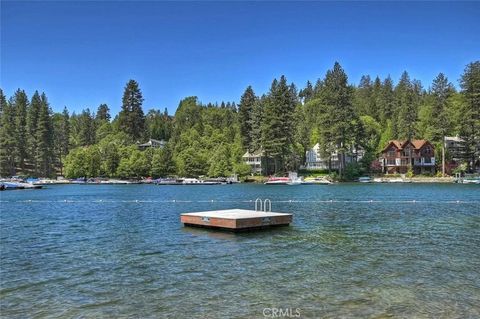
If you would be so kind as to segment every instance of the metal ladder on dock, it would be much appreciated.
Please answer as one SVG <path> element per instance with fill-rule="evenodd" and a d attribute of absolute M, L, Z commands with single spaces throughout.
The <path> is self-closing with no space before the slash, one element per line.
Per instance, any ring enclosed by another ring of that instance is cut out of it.
<path fill-rule="evenodd" d="M 270 199 L 265 199 L 262 203 L 262 199 L 258 198 L 255 201 L 255 211 L 271 212 L 271 207 L 272 207 Z M 267 206 L 268 207 L 268 211 L 267 208 Z M 267 205 L 268 203 L 268 206 Z"/>

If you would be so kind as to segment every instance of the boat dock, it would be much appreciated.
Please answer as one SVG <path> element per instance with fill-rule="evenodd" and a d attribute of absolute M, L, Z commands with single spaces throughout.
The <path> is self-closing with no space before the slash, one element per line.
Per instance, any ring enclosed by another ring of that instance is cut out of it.
<path fill-rule="evenodd" d="M 276 226 L 288 226 L 292 221 L 292 214 L 284 213 L 267 212 L 239 209 L 230 209 L 228 210 L 223 210 L 187 213 L 181 214 L 181 222 L 186 226 L 214 228 L 236 231 L 249 230 L 265 228 Z"/>
<path fill-rule="evenodd" d="M 289 213 L 285 213 L 271 212 L 271 202 L 267 199 L 264 206 L 259 198 L 255 203 L 255 210 L 235 209 L 220 210 L 199 212 L 187 213 L 181 214 L 181 222 L 186 226 L 211 228 L 235 231 L 240 231 L 260 229 L 278 226 L 288 226 L 292 221 L 293 215 Z"/>

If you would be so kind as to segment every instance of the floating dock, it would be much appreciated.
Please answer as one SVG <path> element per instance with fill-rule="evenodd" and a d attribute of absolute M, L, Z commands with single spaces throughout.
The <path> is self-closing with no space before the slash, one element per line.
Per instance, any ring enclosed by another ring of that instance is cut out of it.
<path fill-rule="evenodd" d="M 222 210 L 199 212 L 181 214 L 181 222 L 186 226 L 213 228 L 234 231 L 239 231 L 252 230 L 278 226 L 288 226 L 292 221 L 292 214 L 287 213 L 265 212 L 265 211 L 237 209 L 231 209 L 227 210 Z"/>

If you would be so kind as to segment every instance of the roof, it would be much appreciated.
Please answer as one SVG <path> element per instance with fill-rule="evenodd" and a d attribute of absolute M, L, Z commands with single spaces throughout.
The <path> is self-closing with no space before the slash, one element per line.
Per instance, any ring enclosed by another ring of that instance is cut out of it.
<path fill-rule="evenodd" d="M 446 136 L 445 139 L 445 141 L 463 142 L 466 142 L 463 139 L 458 136 L 450 137 Z"/>
<path fill-rule="evenodd" d="M 253 151 L 251 154 L 248 150 L 242 157 L 244 158 L 251 157 L 257 157 L 265 155 L 263 154 L 263 150 L 261 149 L 259 150 Z"/>
<path fill-rule="evenodd" d="M 417 150 L 421 149 L 424 145 L 428 144 L 432 146 L 433 148 L 433 146 L 428 140 L 420 139 L 422 140 L 417 140 L 413 139 L 415 140 L 393 140 L 389 141 L 385 148 L 384 148 L 382 152 L 384 152 L 392 145 L 393 145 L 398 149 L 402 150 L 405 146 L 407 144 L 410 142 L 413 146 Z"/>
<path fill-rule="evenodd" d="M 166 142 L 163 140 L 149 139 L 149 141 L 145 143 L 137 145 L 140 147 L 150 147 L 154 145 L 163 146 L 164 146 Z"/>

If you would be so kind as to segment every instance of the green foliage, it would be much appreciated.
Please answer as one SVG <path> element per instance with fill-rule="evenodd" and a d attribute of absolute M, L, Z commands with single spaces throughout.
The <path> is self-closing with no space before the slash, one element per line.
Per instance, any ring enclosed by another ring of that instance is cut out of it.
<path fill-rule="evenodd" d="M 70 178 L 87 177 L 88 173 L 88 164 L 86 158 L 86 147 L 77 147 L 79 148 L 72 149 L 66 157 L 64 165 L 65 169 L 65 177 Z"/>
<path fill-rule="evenodd" d="M 463 119 L 459 124 L 460 132 L 460 136 L 465 140 L 466 148 L 467 170 L 472 171 L 475 164 L 480 156 L 479 152 L 480 138 L 480 61 L 475 61 L 475 62 L 468 64 L 463 74 L 460 82 L 464 98 L 464 102 L 461 108 L 461 112 Z"/>
<path fill-rule="evenodd" d="M 15 113 L 15 140 L 16 144 L 15 151 L 15 159 L 22 171 L 25 169 L 25 162 L 27 159 L 27 117 L 27 111 L 29 103 L 28 98 L 25 91 L 18 89 L 15 93 L 12 99 L 11 104 Z"/>
<path fill-rule="evenodd" d="M 126 149 L 126 156 L 121 159 L 117 169 L 117 176 L 124 178 L 132 178 L 130 177 L 138 178 L 145 177 L 149 175 L 150 169 L 150 163 L 147 157 L 146 153 L 139 150 L 133 146 Z"/>
<path fill-rule="evenodd" d="M 41 102 L 37 122 L 37 127 L 35 133 L 35 138 L 36 142 L 35 147 L 35 154 L 36 172 L 37 176 L 49 177 L 54 175 L 54 153 L 53 144 L 54 140 L 53 131 L 53 125 L 51 115 L 51 111 L 45 94 L 41 94 Z"/>
<path fill-rule="evenodd" d="M 261 125 L 262 136 L 261 143 L 267 157 L 273 158 L 274 164 L 273 171 L 267 167 L 267 173 L 273 172 L 274 173 L 285 171 L 285 156 L 289 154 L 289 150 L 294 142 L 295 126 L 294 114 L 297 101 L 296 95 L 296 90 L 293 84 L 288 84 L 285 76 L 281 76 L 279 82 L 275 79 L 272 83 L 268 96 L 263 99 L 263 103 L 262 126 Z"/>
<path fill-rule="evenodd" d="M 394 130 L 394 136 L 400 139 L 413 139 L 416 135 L 416 121 L 417 121 L 421 87 L 418 81 L 411 81 L 407 72 L 405 71 L 402 75 L 400 80 L 395 89 L 395 99 L 397 115 L 395 125 L 393 126 Z"/>
<path fill-rule="evenodd" d="M 95 120 L 101 123 L 104 122 L 109 122 L 111 117 L 109 108 L 107 104 L 102 104 L 98 107 L 97 112 L 95 118 Z"/>
<path fill-rule="evenodd" d="M 97 124 L 93 115 L 88 108 L 83 110 L 79 115 L 73 113 L 70 119 L 69 127 L 71 132 L 69 143 L 73 147 L 86 146 L 95 144 L 96 140 L 96 128 Z"/>
<path fill-rule="evenodd" d="M 242 141 L 244 148 L 250 151 L 250 152 L 255 151 L 253 139 L 253 126 L 254 124 L 253 113 L 257 100 L 257 98 L 251 86 L 248 86 L 243 95 L 241 96 L 239 108 L 239 114 L 240 130 L 242 137 Z"/>
<path fill-rule="evenodd" d="M 175 160 L 177 168 L 179 175 L 189 177 L 197 177 L 201 175 L 206 175 L 208 168 L 208 163 L 206 154 L 199 151 L 192 147 L 188 147 L 175 156 Z"/>
<path fill-rule="evenodd" d="M 37 143 L 36 136 L 37 124 L 42 102 L 38 91 L 35 91 L 32 97 L 31 101 L 30 106 L 27 111 L 27 148 L 28 160 L 31 164 L 33 168 L 33 173 L 37 172 L 36 154 L 37 150 Z"/>
<path fill-rule="evenodd" d="M 156 149 L 153 154 L 151 167 L 151 173 L 152 177 L 156 178 L 160 177 L 164 177 L 175 173 L 175 164 L 173 161 L 171 151 L 169 146 L 165 147 L 167 148 L 161 149 Z"/>
<path fill-rule="evenodd" d="M 394 139 L 393 132 L 393 127 L 392 122 L 391 120 L 387 120 L 386 126 L 381 135 L 380 138 L 377 149 L 377 153 L 380 153 L 386 146 L 390 140 Z"/>
<path fill-rule="evenodd" d="M 2 90 L 0 88 L 0 107 L 1 105 L 0 121 L 0 176 L 10 176 L 15 174 L 15 160 L 14 158 L 16 142 L 15 141 L 15 129 L 14 125 L 15 121 L 15 114 L 13 106 L 7 102 Z"/>
<path fill-rule="evenodd" d="M 348 163 L 345 168 L 344 177 L 343 175 L 343 180 L 349 181 L 353 181 L 359 178 L 363 173 L 362 167 L 357 163 Z"/>
<path fill-rule="evenodd" d="M 336 62 L 332 70 L 328 70 L 323 82 L 324 84 L 320 92 L 320 98 L 317 105 L 321 109 L 318 121 L 319 142 L 322 155 L 329 158 L 333 152 L 337 151 L 341 154 L 340 175 L 342 175 L 345 167 L 344 155 L 351 145 L 357 144 L 355 131 L 359 122 L 352 103 L 353 97 L 353 90 L 348 84 L 348 80 L 346 74 L 338 62 Z"/>
<path fill-rule="evenodd" d="M 412 178 L 414 175 L 414 173 L 411 167 L 410 167 L 407 172 L 405 176 L 408 178 Z"/>
<path fill-rule="evenodd" d="M 460 173 L 464 173 L 468 170 L 468 166 L 467 163 L 463 163 L 461 164 L 453 170 L 453 173 L 456 174 Z"/>
<path fill-rule="evenodd" d="M 224 144 L 220 144 L 214 151 L 212 155 L 209 160 L 209 165 L 208 176 L 214 177 L 218 177 L 227 176 L 231 175 L 233 169 L 232 164 L 230 160 L 230 150 L 228 146 Z"/>
<path fill-rule="evenodd" d="M 314 94 L 315 94 L 314 89 L 310 81 L 307 81 L 306 87 L 299 92 L 299 98 L 303 100 L 301 101 L 304 103 L 308 103 L 312 98 L 313 100 Z"/>
<path fill-rule="evenodd" d="M 233 169 L 234 173 L 241 177 L 247 176 L 251 174 L 251 167 L 247 164 L 242 162 L 240 163 L 236 163 L 233 165 Z"/>
<path fill-rule="evenodd" d="M 187 97 L 181 101 L 179 105 L 175 114 L 174 129 L 174 137 L 178 137 L 181 133 L 188 129 L 193 128 L 198 132 L 201 133 L 203 132 L 203 128 L 201 124 L 201 106 L 197 104 L 197 97 Z"/>
<path fill-rule="evenodd" d="M 283 174 L 289 170 L 297 170 L 305 160 L 305 151 L 319 142 L 321 155 L 328 158 L 337 152 L 341 159 L 361 147 L 365 152 L 361 162 L 346 166 L 342 159 L 338 179 L 351 179 L 359 173 L 378 171 L 378 155 L 391 139 L 418 138 L 428 139 L 439 149 L 445 136 L 459 135 L 466 143 L 465 162 L 461 167 L 470 172 L 478 165 L 480 137 L 480 61 L 468 64 L 460 80 L 462 91 L 457 93 L 446 77 L 440 73 L 434 80 L 429 91 L 424 90 L 419 81 L 412 79 L 404 71 L 396 87 L 390 77 L 383 80 L 364 75 L 357 88 L 348 84 L 347 75 L 338 63 L 313 85 L 309 82 L 298 94 L 295 86 L 283 77 L 274 80 L 267 94 L 257 97 L 251 87 L 247 87 L 240 100 L 238 112 L 235 103 L 228 102 L 201 104 L 196 97 L 188 97 L 180 101 L 174 116 L 169 116 L 167 111 L 150 110 L 145 117 L 142 109 L 143 97 L 137 82 L 130 80 L 125 87 L 121 111 L 112 121 L 107 104 L 99 105 L 95 115 L 88 109 L 70 115 L 66 107 L 62 113 L 52 114 L 45 94 L 34 93 L 30 101 L 23 90 L 17 90 L 8 101 L 0 90 L 0 175 L 12 175 L 20 172 L 25 175 L 52 176 L 63 168 L 66 177 L 90 177 L 103 176 L 129 178 L 139 178 L 151 175 L 158 177 L 171 175 L 194 176 L 202 175 L 225 176 L 235 173 L 244 176 L 250 174 L 250 167 L 241 159 L 246 150 L 265 151 L 264 174 Z M 138 150 L 136 142 L 144 142 L 144 137 L 168 141 L 166 149 Z M 437 163 L 441 154 L 436 151 Z"/>
<path fill-rule="evenodd" d="M 160 140 L 164 140 L 168 141 L 173 133 L 173 120 L 168 114 L 167 108 L 162 114 L 159 110 L 151 110 L 147 113 L 145 123 L 148 137 L 154 139 Z"/>

